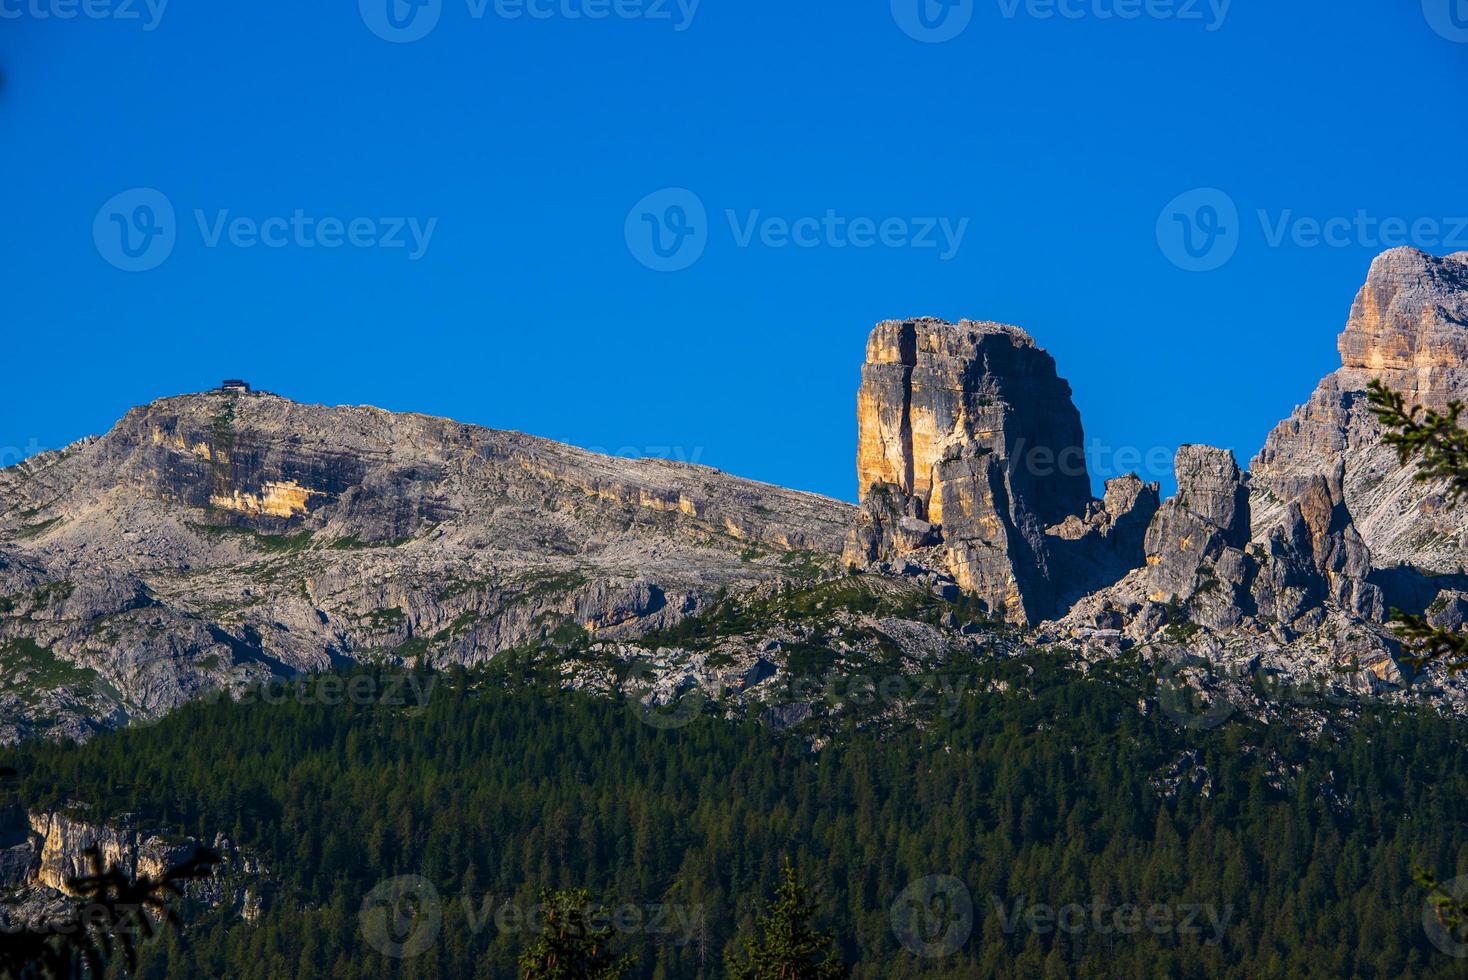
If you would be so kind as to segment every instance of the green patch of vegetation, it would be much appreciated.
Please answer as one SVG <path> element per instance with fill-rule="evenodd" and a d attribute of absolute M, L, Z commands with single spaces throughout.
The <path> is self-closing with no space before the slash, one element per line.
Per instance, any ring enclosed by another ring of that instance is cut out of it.
<path fill-rule="evenodd" d="M 516 600 L 522 602 L 546 596 L 564 595 L 582 586 L 588 581 L 585 575 L 578 571 L 553 572 L 549 571 L 538 571 L 525 574 L 513 581 L 518 590 L 515 596 Z"/>
<path fill-rule="evenodd" d="M 724 596 L 716 600 L 710 609 L 694 617 L 686 618 L 666 629 L 647 634 L 641 642 L 650 647 L 676 647 L 692 650 L 705 650 L 724 639 L 759 633 L 778 623 L 801 621 L 823 622 L 843 613 L 914 620 L 936 626 L 949 613 L 959 620 L 975 622 L 994 632 L 1005 629 L 989 615 L 981 602 L 963 593 L 954 601 L 945 600 L 923 588 L 876 577 L 853 575 L 804 586 L 792 586 L 772 597 L 752 600 Z"/>
<path fill-rule="evenodd" d="M 84 697 L 98 690 L 99 675 L 92 669 L 79 667 L 58 657 L 50 650 L 40 646 L 31 638 L 21 638 L 0 644 L 0 663 L 5 689 L 17 694 L 28 706 L 37 703 L 44 692 L 61 689 L 79 697 Z"/>
<path fill-rule="evenodd" d="M 289 535 L 266 534 L 247 528 L 230 525 L 189 523 L 188 527 L 194 532 L 206 537 L 217 540 L 228 537 L 237 537 L 243 539 L 248 545 L 261 552 L 271 554 L 293 553 L 305 550 L 311 545 L 314 535 L 313 531 L 305 530 Z"/>
<path fill-rule="evenodd" d="M 398 548 L 415 540 L 411 537 L 399 538 L 381 542 L 363 541 L 354 536 L 350 536 L 331 540 L 325 545 L 330 550 L 362 550 L 382 548 Z"/>
<path fill-rule="evenodd" d="M 830 574 L 834 568 L 834 563 L 813 551 L 806 549 L 797 549 L 783 554 L 780 558 L 780 563 L 799 580 L 814 580 Z"/>
<path fill-rule="evenodd" d="M 14 538 L 18 540 L 29 540 L 39 537 L 52 528 L 61 523 L 62 518 L 57 517 L 36 524 L 23 527 L 14 533 Z"/>
<path fill-rule="evenodd" d="M 34 590 L 31 594 L 33 606 L 44 607 L 67 600 L 73 593 L 75 589 L 75 584 L 68 581 L 61 581 L 46 584 Z"/>
<path fill-rule="evenodd" d="M 371 610 L 362 617 L 369 628 L 375 630 L 394 629 L 402 626 L 406 621 L 406 615 L 400 607 L 386 608 Z"/>

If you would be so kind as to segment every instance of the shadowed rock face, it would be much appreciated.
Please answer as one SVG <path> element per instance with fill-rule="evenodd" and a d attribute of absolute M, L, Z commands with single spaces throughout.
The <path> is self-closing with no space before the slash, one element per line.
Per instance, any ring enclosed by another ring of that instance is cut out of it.
<path fill-rule="evenodd" d="M 951 324 L 934 318 L 879 323 L 869 338 L 858 401 L 859 440 L 858 459 L 859 492 L 864 495 L 875 485 L 890 485 L 925 502 L 930 521 L 943 524 L 945 503 L 939 466 L 962 449 L 983 449 L 996 456 L 1008 473 L 1007 482 L 1020 488 L 1027 510 L 1043 523 L 1055 523 L 1083 509 L 1090 497 L 1080 416 L 1072 402 L 1070 386 L 1057 375 L 1054 360 L 1020 327 L 967 321 Z"/>
<path fill-rule="evenodd" d="M 855 509 L 837 501 L 727 476 L 705 466 L 605 457 L 541 439 L 417 415 L 303 405 L 270 394 L 213 393 L 165 399 L 129 412 L 109 434 L 0 472 L 0 660 L 6 668 L 0 691 L 0 742 L 30 733 L 85 735 L 134 717 L 153 717 L 201 690 L 366 656 L 433 657 L 436 662 L 476 663 L 564 628 L 615 637 L 669 624 L 703 606 L 712 596 L 834 568 Z"/>
<path fill-rule="evenodd" d="M 1309 400 L 1273 431 L 1251 466 L 1256 533 L 1279 520 L 1288 503 L 1304 495 L 1312 479 L 1330 479 L 1338 472 L 1342 497 L 1378 567 L 1405 563 L 1434 572 L 1455 572 L 1462 563 L 1462 547 L 1468 539 L 1468 508 L 1450 509 L 1439 487 L 1414 482 L 1414 468 L 1400 466 L 1393 452 L 1380 445 L 1381 429 L 1367 408 L 1366 385 L 1376 377 L 1405 394 L 1409 402 L 1443 410 L 1451 399 L 1468 397 L 1468 252 L 1440 259 L 1410 248 L 1398 248 L 1377 257 L 1355 302 L 1339 344 L 1343 367 L 1323 380 Z"/>
<path fill-rule="evenodd" d="M 1051 613 L 1057 601 L 1114 581 L 1130 567 L 1116 559 L 1117 549 L 1135 548 L 1137 533 L 1151 515 L 1128 516 L 1133 508 L 1149 506 L 1139 481 L 1130 493 L 1121 483 L 1108 499 L 1117 512 L 1091 502 L 1080 418 L 1067 383 L 1057 375 L 1054 361 L 1020 328 L 993 323 L 921 319 L 880 323 L 870 336 L 858 399 L 858 472 L 863 516 L 844 553 L 848 564 L 863 565 L 909 556 L 940 568 L 994 610 L 1017 622 L 1034 622 Z"/>

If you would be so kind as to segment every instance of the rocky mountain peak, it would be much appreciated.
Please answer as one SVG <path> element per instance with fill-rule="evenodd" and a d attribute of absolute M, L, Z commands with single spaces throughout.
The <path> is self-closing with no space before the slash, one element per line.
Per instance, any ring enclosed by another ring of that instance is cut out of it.
<path fill-rule="evenodd" d="M 1414 468 L 1399 466 L 1394 452 L 1381 445 L 1381 431 L 1365 400 L 1368 382 L 1379 379 L 1407 396 L 1409 402 L 1440 409 L 1453 399 L 1468 395 L 1468 252 L 1439 258 L 1412 248 L 1396 248 L 1382 254 L 1373 263 L 1338 341 L 1343 367 L 1323 379 L 1310 399 L 1274 430 L 1251 465 L 1256 535 L 1280 520 L 1287 503 L 1302 498 L 1310 481 L 1338 476 L 1341 496 L 1378 566 L 1410 565 L 1432 572 L 1454 572 L 1462 561 L 1461 549 L 1468 540 L 1468 512 L 1447 507 L 1441 487 L 1416 483 Z"/>
<path fill-rule="evenodd" d="M 1073 594 L 1108 574 L 1110 552 L 1128 538 L 1127 528 L 1148 519 L 1136 520 L 1132 510 L 1149 506 L 1145 487 L 1118 483 L 1105 502 L 1092 502 L 1083 446 L 1083 429 L 1069 386 L 1057 373 L 1054 360 L 1023 329 L 1005 324 L 925 318 L 880 322 L 870 335 L 858 398 L 858 474 L 863 514 L 846 547 L 845 561 L 856 566 L 911 560 L 941 570 L 994 611 L 1017 621 L 1032 622 L 1050 614 L 1062 595 Z"/>
<path fill-rule="evenodd" d="M 1354 391 L 1375 377 L 1406 393 L 1411 401 L 1438 408 L 1463 391 L 1468 377 L 1468 257 L 1468 252 L 1440 258 L 1405 246 L 1385 252 L 1373 262 L 1366 281 L 1357 296 L 1338 345 L 1342 360 L 1342 382 Z"/>

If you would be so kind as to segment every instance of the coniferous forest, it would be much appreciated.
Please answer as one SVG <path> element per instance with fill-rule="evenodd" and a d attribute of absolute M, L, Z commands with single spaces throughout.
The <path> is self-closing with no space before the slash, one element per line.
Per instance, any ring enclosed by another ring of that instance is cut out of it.
<path fill-rule="evenodd" d="M 716 977 L 776 890 L 787 858 L 809 886 L 818 928 L 831 930 L 854 977 L 1275 976 L 1457 976 L 1466 962 L 1435 947 L 1423 925 L 1424 892 L 1412 879 L 1418 866 L 1450 879 L 1468 862 L 1462 801 L 1468 797 L 1462 722 L 1386 707 L 1322 706 L 1340 716 L 1319 739 L 1238 718 L 1210 731 L 1186 731 L 1154 709 L 1139 662 L 1123 660 L 1082 673 L 1057 654 L 1037 653 L 989 665 L 987 692 L 966 697 L 955 714 L 882 736 L 854 730 L 820 747 L 754 723 L 703 716 L 676 730 L 647 726 L 627 703 L 563 692 L 503 668 L 420 676 L 408 704 L 291 697 L 193 704 L 155 724 L 105 734 L 82 746 L 33 743 L 0 754 L 20 775 L 12 791 L 27 808 L 86 805 L 81 816 L 98 822 L 125 814 L 159 830 L 209 841 L 221 833 L 260 861 L 269 883 L 263 914 L 250 924 L 231 911 L 185 902 L 184 927 L 144 946 L 139 975 L 268 977 L 514 977 L 541 889 L 582 888 L 612 916 L 611 943 L 638 977 Z M 399 876 L 422 876 L 412 923 L 373 921 L 368 907 Z"/>

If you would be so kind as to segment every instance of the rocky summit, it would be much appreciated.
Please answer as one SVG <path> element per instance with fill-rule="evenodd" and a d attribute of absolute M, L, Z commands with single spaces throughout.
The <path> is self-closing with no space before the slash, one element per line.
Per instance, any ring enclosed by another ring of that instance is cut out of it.
<path fill-rule="evenodd" d="M 858 473 L 862 515 L 844 550 L 848 564 L 891 568 L 893 563 L 915 562 L 948 572 L 960 588 L 976 596 L 990 611 L 1020 623 L 1033 623 L 1054 611 L 1060 598 L 1080 592 L 1125 560 L 1156 505 L 1157 491 L 1134 480 L 1118 481 L 1098 507 L 1092 504 L 1080 416 L 1052 358 L 1021 328 L 999 324 L 922 319 L 879 323 L 869 339 L 858 400 Z"/>
<path fill-rule="evenodd" d="M 340 661 L 384 657 L 471 665 L 565 629 L 612 638 L 665 625 L 702 609 L 718 594 L 832 572 L 855 509 L 834 500 L 730 477 L 707 467 L 602 456 L 528 436 L 370 408 L 324 408 L 262 393 L 221 391 L 164 399 L 132 411 L 107 434 L 0 472 L 0 653 L 4 666 L 0 736 L 10 740 L 31 733 L 84 736 L 97 728 L 158 715 L 203 690 L 327 667 Z"/>
<path fill-rule="evenodd" d="M 1366 391 L 1369 381 L 1379 379 L 1406 396 L 1408 403 L 1444 411 L 1451 399 L 1468 397 L 1468 251 L 1440 259 L 1411 248 L 1397 248 L 1377 257 L 1354 303 L 1338 344 L 1343 367 L 1323 380 L 1310 398 L 1270 434 L 1263 449 L 1251 464 L 1258 522 L 1269 523 L 1314 479 L 1339 479 L 1342 496 L 1378 567 L 1409 566 L 1434 573 L 1461 572 L 1468 525 L 1468 512 L 1448 509 L 1440 488 L 1415 482 L 1413 469 L 1399 467 L 1394 452 L 1381 445 L 1379 424 L 1367 408 Z"/>
<path fill-rule="evenodd" d="M 1052 643 L 1088 661 L 1134 650 L 1157 662 L 1225 666 L 1223 682 L 1189 674 L 1192 685 L 1236 698 L 1257 678 L 1317 678 L 1374 696 L 1424 699 L 1454 710 L 1468 703 L 1461 681 L 1409 670 L 1385 621 L 1391 607 L 1425 610 L 1441 625 L 1460 626 L 1468 612 L 1468 578 L 1461 569 L 1468 515 L 1384 449 L 1364 392 L 1375 377 L 1436 409 L 1468 394 L 1468 258 L 1394 249 L 1375 260 L 1339 340 L 1343 366 L 1273 432 L 1247 472 L 1227 449 L 1184 445 L 1176 455 L 1177 493 L 1168 500 L 1136 475 L 1114 479 L 1093 499 L 1080 414 L 1054 360 L 1020 327 L 979 321 L 887 320 L 871 331 L 857 395 L 857 506 L 673 462 L 606 457 L 533 437 L 372 408 L 307 406 L 242 386 L 161 400 L 131 411 L 108 433 L 0 472 L 0 741 L 35 735 L 75 737 L 165 712 L 200 693 L 360 660 L 479 665 L 508 652 L 560 652 L 565 685 L 610 693 L 624 685 L 630 662 L 655 703 L 696 686 L 758 710 L 778 728 L 809 717 L 812 705 L 775 695 L 793 656 L 835 651 L 844 670 L 895 652 L 910 666 Z M 724 637 L 679 628 L 714 613 L 749 630 Z"/>

